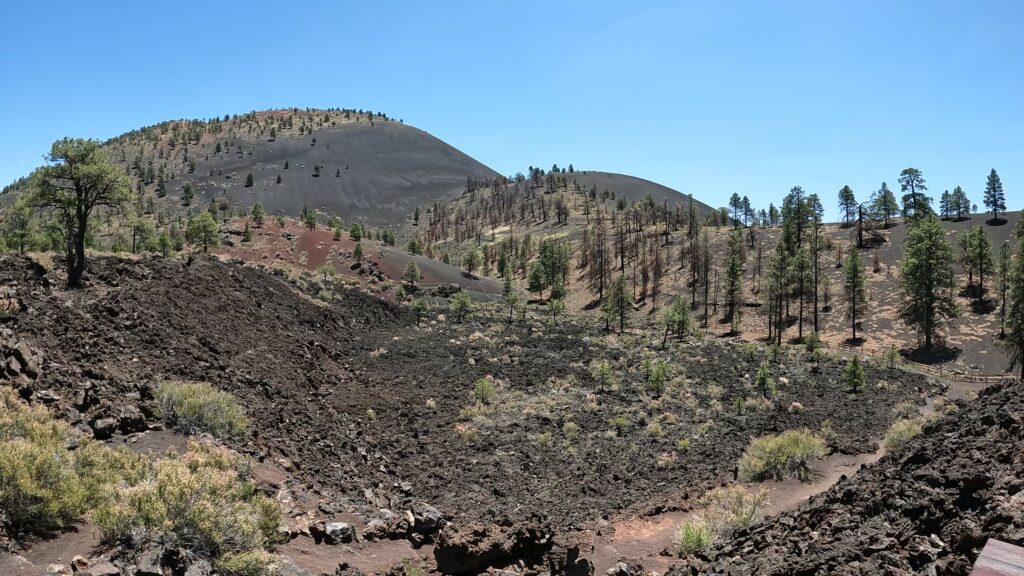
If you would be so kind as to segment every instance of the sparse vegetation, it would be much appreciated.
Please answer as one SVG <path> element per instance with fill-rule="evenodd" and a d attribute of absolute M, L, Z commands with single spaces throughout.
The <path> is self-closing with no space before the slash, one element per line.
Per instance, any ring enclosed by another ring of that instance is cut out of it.
<path fill-rule="evenodd" d="M 160 385 L 156 393 L 161 415 L 170 426 L 186 434 L 208 433 L 218 438 L 239 439 L 247 433 L 250 421 L 236 399 L 228 393 L 218 390 L 206 383 L 167 382 Z"/>
<path fill-rule="evenodd" d="M 739 484 L 726 487 L 719 487 L 709 492 L 702 498 L 701 503 L 706 507 L 705 518 L 710 520 L 711 525 L 718 525 L 721 529 L 726 528 L 737 530 L 749 528 L 763 517 L 768 501 L 768 491 L 763 489 L 751 491 Z"/>
<path fill-rule="evenodd" d="M 674 543 L 674 551 L 681 556 L 685 556 L 702 551 L 710 547 L 715 539 L 714 529 L 706 519 L 700 516 L 696 516 L 683 522 L 677 531 Z"/>
<path fill-rule="evenodd" d="M 141 458 L 123 450 L 110 450 L 97 441 L 80 439 L 78 432 L 62 421 L 55 420 L 49 412 L 41 408 L 31 408 L 22 403 L 10 388 L 0 388 L 0 517 L 11 533 L 26 532 L 43 533 L 66 527 L 100 503 L 121 479 L 137 476 L 142 466 Z M 78 447 L 69 451 L 69 445 Z"/>
<path fill-rule="evenodd" d="M 488 378 L 480 378 L 475 383 L 473 393 L 474 399 L 479 403 L 484 405 L 489 404 L 493 401 L 496 391 L 493 380 Z"/>
<path fill-rule="evenodd" d="M 250 463 L 244 458 L 214 444 L 192 441 L 184 455 L 171 455 L 148 464 L 140 477 L 111 492 L 108 500 L 98 506 L 92 516 L 107 542 L 152 540 L 171 546 L 181 546 L 197 554 L 225 562 L 225 569 L 241 570 L 252 565 L 252 558 L 240 554 L 254 554 L 277 541 L 280 522 L 280 509 L 277 502 L 257 492 L 251 480 Z"/>
<path fill-rule="evenodd" d="M 746 480 L 784 479 L 793 477 L 802 480 L 809 480 L 811 472 L 811 467 L 814 461 L 823 457 L 826 452 L 824 442 L 819 438 L 806 430 L 789 430 L 777 435 L 760 437 L 753 440 L 741 457 L 739 463 L 739 476 Z"/>
<path fill-rule="evenodd" d="M 904 419 L 898 420 L 891 425 L 884 438 L 884 445 L 887 451 L 896 451 L 922 432 L 922 428 L 920 420 L 916 419 Z"/>

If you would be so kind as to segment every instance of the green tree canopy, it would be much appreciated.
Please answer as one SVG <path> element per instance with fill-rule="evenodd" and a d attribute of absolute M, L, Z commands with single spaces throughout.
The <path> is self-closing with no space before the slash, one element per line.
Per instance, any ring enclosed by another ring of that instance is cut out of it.
<path fill-rule="evenodd" d="M 30 178 L 30 189 L 26 200 L 30 206 L 46 211 L 57 224 L 62 235 L 68 271 L 67 286 L 78 287 L 85 265 L 85 249 L 90 217 L 95 209 L 102 207 L 120 211 L 132 199 L 132 190 L 127 174 L 110 160 L 97 141 L 91 140 L 64 138 L 55 142 L 46 158 L 49 165 L 37 169 Z"/>
<path fill-rule="evenodd" d="M 932 214 L 922 217 L 911 225 L 907 235 L 901 272 L 901 286 L 904 293 L 904 301 L 900 309 L 900 316 L 904 322 L 918 331 L 919 336 L 923 336 L 926 349 L 931 349 L 936 334 L 945 319 L 956 317 L 959 313 L 952 291 L 953 265 L 954 259 L 951 245 L 937 218 Z"/>
<path fill-rule="evenodd" d="M 204 252 L 208 252 L 210 247 L 216 247 L 219 243 L 219 226 L 213 216 L 207 210 L 189 218 L 186 233 L 186 239 L 190 244 L 201 245 Z"/>

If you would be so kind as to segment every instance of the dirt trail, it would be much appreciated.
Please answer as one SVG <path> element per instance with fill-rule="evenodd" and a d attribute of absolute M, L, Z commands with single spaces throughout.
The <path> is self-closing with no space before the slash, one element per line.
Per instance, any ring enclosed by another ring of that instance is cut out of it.
<path fill-rule="evenodd" d="M 614 531 L 612 535 L 600 537 L 596 540 L 593 561 L 596 574 L 603 574 L 621 560 L 638 561 L 647 569 L 660 573 L 666 572 L 675 558 L 662 553 L 670 548 L 680 523 L 701 510 L 676 510 L 650 517 L 641 518 L 635 517 L 610 524 L 611 530 L 602 530 L 607 533 Z M 768 490 L 769 502 L 766 514 L 772 516 L 794 509 L 810 498 L 827 490 L 843 478 L 852 475 L 863 466 L 877 462 L 885 453 L 884 447 L 880 444 L 875 452 L 853 456 L 836 453 L 816 463 L 814 481 L 806 483 L 793 479 L 777 482 L 743 483 L 748 489 L 763 488 Z"/>
<path fill-rule="evenodd" d="M 648 517 L 634 517 L 611 523 L 600 532 L 607 535 L 596 538 L 593 561 L 596 575 L 604 573 L 621 560 L 638 561 L 647 569 L 663 574 L 674 561 L 674 556 L 664 554 L 672 546 L 676 531 L 683 521 L 701 511 L 698 509 L 686 510 L 675 510 Z M 749 489 L 763 488 L 768 490 L 769 498 L 766 516 L 771 517 L 793 510 L 814 496 L 823 493 L 842 480 L 853 475 L 864 466 L 876 463 L 885 455 L 885 446 L 879 441 L 876 451 L 857 455 L 833 454 L 818 462 L 814 469 L 815 480 L 807 483 L 794 479 L 777 482 L 741 483 Z M 986 388 L 985 384 L 948 381 L 949 387 L 946 397 L 954 399 L 966 399 Z M 937 397 L 929 397 L 921 408 L 921 416 L 928 417 L 936 413 L 935 402 Z"/>
<path fill-rule="evenodd" d="M 406 559 L 416 564 L 422 559 L 433 560 L 433 546 L 425 545 L 418 549 L 414 548 L 408 540 L 385 540 L 370 542 L 362 542 L 339 546 L 317 545 L 311 537 L 301 536 L 281 546 L 277 547 L 276 551 L 294 561 L 296 565 L 315 574 L 332 573 L 342 564 L 368 574 L 380 574 L 397 565 L 401 565 Z"/>

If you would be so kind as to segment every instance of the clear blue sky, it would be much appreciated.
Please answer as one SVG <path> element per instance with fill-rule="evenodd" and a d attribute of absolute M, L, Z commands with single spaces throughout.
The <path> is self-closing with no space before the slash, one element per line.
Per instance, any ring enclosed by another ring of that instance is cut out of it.
<path fill-rule="evenodd" d="M 721 206 L 732 192 L 748 195 L 759 209 L 797 185 L 820 195 L 834 218 L 836 191 L 847 183 L 864 199 L 884 180 L 894 187 L 899 170 L 909 165 L 923 169 L 933 195 L 959 184 L 979 206 L 986 175 L 993 166 L 1002 174 L 1010 208 L 1024 208 L 1024 34 L 1024 1 L 886 1 L 858 0 L 655 2 L 553 1 L 179 2 L 22 2 L 5 5 L 4 47 L 0 52 L 0 182 L 9 182 L 36 167 L 54 139 L 65 136 L 106 138 L 140 126 L 174 118 L 206 117 L 274 107 L 355 107 L 383 111 L 438 136 L 504 174 L 553 163 L 626 173 L 652 179 Z"/>

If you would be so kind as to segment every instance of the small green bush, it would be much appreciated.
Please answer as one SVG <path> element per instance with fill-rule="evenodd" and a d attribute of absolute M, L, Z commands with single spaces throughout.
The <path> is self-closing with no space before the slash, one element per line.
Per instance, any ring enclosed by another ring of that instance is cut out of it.
<path fill-rule="evenodd" d="M 762 480 L 771 478 L 780 480 L 792 477 L 807 481 L 811 472 L 811 462 L 826 455 L 825 443 L 807 430 L 788 430 L 776 436 L 764 436 L 753 440 L 741 457 L 739 463 L 739 475 L 746 480 Z"/>
<path fill-rule="evenodd" d="M 696 516 L 683 522 L 677 531 L 674 543 L 674 548 L 677 554 L 681 556 L 686 556 L 707 549 L 714 542 L 715 536 L 714 530 L 710 523 L 704 518 L 700 516 Z"/>
<path fill-rule="evenodd" d="M 631 424 L 629 418 L 625 415 L 620 414 L 609 419 L 608 423 L 609 425 L 609 429 L 617 435 L 620 435 L 629 429 Z"/>
<path fill-rule="evenodd" d="M 845 368 L 843 378 L 851 392 L 857 392 L 864 386 L 865 378 L 865 370 L 858 356 L 854 356 L 849 362 Z"/>
<path fill-rule="evenodd" d="M 227 449 L 208 443 L 191 441 L 187 452 L 180 456 L 171 454 L 150 464 L 138 482 L 124 484 L 94 510 L 91 517 L 107 542 L 129 542 L 144 539 L 185 548 L 195 553 L 217 559 L 225 559 L 240 571 L 246 557 L 233 557 L 228 555 L 259 550 L 277 541 L 280 522 L 280 508 L 277 502 L 257 492 L 251 478 L 251 464 L 249 460 Z"/>
<path fill-rule="evenodd" d="M 567 441 L 574 441 L 578 438 L 580 426 L 577 423 L 569 421 L 571 422 L 566 422 L 563 426 L 563 432 Z"/>
<path fill-rule="evenodd" d="M 264 550 L 256 549 L 242 552 L 234 552 L 225 554 L 216 561 L 215 566 L 218 572 L 227 576 L 274 576 L 278 575 L 277 564 L 277 557 L 273 554 Z"/>
<path fill-rule="evenodd" d="M 712 519 L 711 524 L 716 525 L 726 526 L 735 530 L 748 528 L 757 522 L 763 517 L 768 501 L 768 491 L 763 489 L 751 491 L 740 484 L 727 487 L 719 487 L 709 492 L 703 497 L 702 502 L 708 509 L 708 513 Z"/>
<path fill-rule="evenodd" d="M 218 438 L 237 439 L 243 437 L 248 430 L 249 420 L 244 411 L 233 396 L 217 389 L 206 383 L 167 382 L 160 385 L 156 394 L 160 413 L 168 425 L 186 434 L 208 433 Z"/>
<path fill-rule="evenodd" d="M 917 404 L 911 401 L 905 401 L 896 405 L 893 409 L 893 411 L 897 419 L 902 420 L 908 420 L 916 418 L 920 415 L 920 409 Z"/>
<path fill-rule="evenodd" d="M 894 451 L 900 448 L 906 444 L 912 439 L 921 433 L 922 429 L 922 425 L 918 419 L 901 419 L 893 423 L 887 432 L 884 438 L 884 445 L 887 451 Z"/>
<path fill-rule="evenodd" d="M 476 401 L 482 404 L 491 404 L 496 392 L 494 384 L 489 378 L 480 378 L 475 384 L 473 394 Z"/>
<path fill-rule="evenodd" d="M 665 363 L 661 362 L 652 362 L 649 367 L 648 376 L 649 386 L 651 390 L 656 396 L 660 396 L 664 392 L 667 379 L 667 369 Z"/>
<path fill-rule="evenodd" d="M 141 457 L 129 453 L 126 449 L 112 450 L 91 439 L 80 439 L 78 433 L 67 424 L 53 418 L 47 410 L 24 405 L 12 390 L 4 388 L 0 390 L 0 516 L 11 530 L 17 532 L 44 532 L 65 527 L 79 518 L 104 497 L 110 484 L 117 482 L 122 475 L 141 469 Z M 68 446 L 77 444 L 77 448 L 69 451 Z"/>
<path fill-rule="evenodd" d="M 540 433 L 534 436 L 534 440 L 540 448 L 546 449 L 551 446 L 552 438 L 552 434 L 549 432 L 543 432 L 545 433 Z"/>

